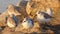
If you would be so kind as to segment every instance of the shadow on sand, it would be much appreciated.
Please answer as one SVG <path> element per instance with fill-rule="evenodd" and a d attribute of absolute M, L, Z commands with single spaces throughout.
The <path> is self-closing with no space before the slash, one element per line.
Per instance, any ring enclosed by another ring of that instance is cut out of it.
<path fill-rule="evenodd" d="M 60 34 L 60 24 L 52 26 L 53 25 L 49 25 L 45 24 L 43 28 L 43 29 L 48 30 L 49 29 L 55 33 L 53 34 Z M 48 28 L 47 29 L 47 27 L 48 27 Z"/>

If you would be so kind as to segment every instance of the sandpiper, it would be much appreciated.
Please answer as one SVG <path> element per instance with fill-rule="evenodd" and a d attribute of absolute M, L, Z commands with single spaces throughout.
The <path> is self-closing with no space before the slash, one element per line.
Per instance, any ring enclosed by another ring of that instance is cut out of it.
<path fill-rule="evenodd" d="M 34 23 L 34 21 L 32 19 L 28 18 L 24 18 L 23 22 L 22 23 L 23 28 L 25 29 L 29 29 L 33 27 Z"/>
<path fill-rule="evenodd" d="M 50 18 L 54 18 L 52 16 L 52 12 L 50 8 L 46 8 L 48 9 L 46 11 L 48 12 L 39 11 L 38 10 L 36 14 L 37 14 L 36 18 L 37 16 L 37 20 L 44 23 L 44 22 L 48 22 L 52 19 Z"/>
<path fill-rule="evenodd" d="M 48 8 L 47 7 L 46 12 L 41 11 L 37 11 L 36 15 L 37 14 L 36 16 L 38 21 L 39 21 L 41 29 L 41 31 L 45 32 L 47 30 L 43 28 L 48 28 L 44 25 L 51 25 L 49 24 L 53 17 L 52 16 L 52 12 L 50 8 Z"/>
<path fill-rule="evenodd" d="M 18 20 L 13 14 L 11 18 L 10 15 L 7 19 L 7 23 L 8 27 L 12 28 L 16 27 L 18 23 Z"/>
<path fill-rule="evenodd" d="M 7 10 L 10 16 L 12 16 L 13 13 L 16 17 L 16 15 L 20 15 L 22 14 L 18 12 L 17 8 L 14 7 L 17 7 L 13 5 L 9 5 Z"/>

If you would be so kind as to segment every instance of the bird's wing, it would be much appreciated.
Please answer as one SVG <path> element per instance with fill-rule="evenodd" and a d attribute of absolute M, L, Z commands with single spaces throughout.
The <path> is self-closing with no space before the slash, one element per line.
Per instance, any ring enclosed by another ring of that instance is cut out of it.
<path fill-rule="evenodd" d="M 47 14 L 44 14 L 44 18 L 49 19 L 49 18 L 53 18 L 53 17 Z"/>
<path fill-rule="evenodd" d="M 14 20 L 10 17 L 9 16 L 7 22 L 11 23 L 12 24 L 16 25 Z"/>
<path fill-rule="evenodd" d="M 51 8 L 47 8 L 46 11 L 48 12 L 45 12 L 51 16 L 52 16 L 52 9 Z"/>

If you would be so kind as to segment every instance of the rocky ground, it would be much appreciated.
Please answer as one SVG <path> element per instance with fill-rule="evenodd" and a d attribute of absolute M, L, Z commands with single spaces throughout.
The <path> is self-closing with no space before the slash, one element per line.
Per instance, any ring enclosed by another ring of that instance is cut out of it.
<path fill-rule="evenodd" d="M 32 0 L 28 2 L 27 1 L 21 1 L 21 3 L 18 4 L 19 4 L 11 8 L 10 6 L 10 9 L 9 9 L 9 7 L 7 7 L 6 11 L 4 12 L 0 15 L 0 34 L 60 34 L 60 0 Z M 13 31 L 13 29 L 11 29 L 6 25 L 6 17 L 8 17 L 10 15 L 8 13 L 7 10 L 11 10 L 12 12 L 13 10 L 17 10 L 19 13 L 23 14 L 21 16 L 16 16 L 18 19 L 22 19 L 20 18 L 22 16 L 23 17 L 25 16 L 25 17 L 28 17 L 28 16 L 31 17 L 33 19 L 35 17 L 35 14 L 36 12 L 39 8 L 40 10 L 46 10 L 46 8 L 50 7 L 52 9 L 52 12 L 53 12 L 53 16 L 54 17 L 51 22 L 49 23 L 50 25 L 47 25 L 46 24 L 44 25 L 45 28 L 40 27 L 40 24 L 37 21 L 34 22 L 34 27 L 32 29 L 29 29 L 29 31 L 22 29 L 22 27 L 19 26 L 15 28 L 15 31 Z M 14 8 L 14 7 L 17 7 L 17 8 Z M 31 14 L 30 14 L 31 11 Z M 13 9 L 12 8 L 13 8 Z"/>

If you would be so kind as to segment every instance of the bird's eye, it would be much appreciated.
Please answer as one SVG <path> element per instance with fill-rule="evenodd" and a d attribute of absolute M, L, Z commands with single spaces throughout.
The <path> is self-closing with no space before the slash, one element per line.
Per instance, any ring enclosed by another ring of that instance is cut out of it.
<path fill-rule="evenodd" d="M 40 12 L 39 10 L 38 14 L 42 13 Z"/>
<path fill-rule="evenodd" d="M 33 8 L 36 8 L 36 3 L 34 3 L 30 6 Z"/>
<path fill-rule="evenodd" d="M 41 14 L 39 11 L 38 14 Z"/>
<path fill-rule="evenodd" d="M 24 22 L 26 22 L 25 20 Z"/>
<path fill-rule="evenodd" d="M 39 11 L 38 14 L 40 14 Z"/>

